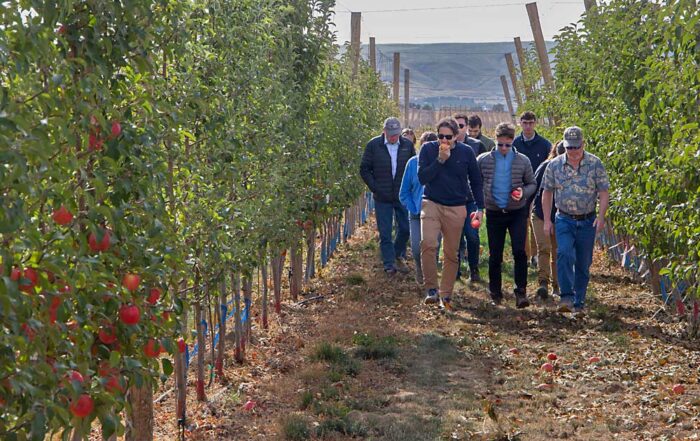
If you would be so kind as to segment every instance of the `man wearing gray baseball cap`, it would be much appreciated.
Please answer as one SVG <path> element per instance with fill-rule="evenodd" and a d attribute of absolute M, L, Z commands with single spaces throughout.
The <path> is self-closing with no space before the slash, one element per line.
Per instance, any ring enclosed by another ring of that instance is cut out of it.
<path fill-rule="evenodd" d="M 543 182 L 542 204 L 544 216 L 544 232 L 549 235 L 554 227 L 557 244 L 557 271 L 561 300 L 559 311 L 564 312 L 583 312 L 587 287 L 589 282 L 595 237 L 605 226 L 605 217 L 609 202 L 609 180 L 605 169 L 601 161 L 597 156 L 584 151 L 585 142 L 582 129 L 573 125 L 564 131 L 564 145 L 567 153 L 551 160 L 545 172 Z M 553 226 L 550 217 L 553 196 L 558 210 Z"/>
<path fill-rule="evenodd" d="M 408 268 L 404 262 L 409 232 L 409 218 L 407 210 L 401 203 L 399 199 L 399 192 L 406 164 L 409 159 L 416 155 L 414 144 L 409 140 L 400 136 L 402 129 L 400 121 L 393 116 L 384 120 L 383 133 L 368 142 L 363 155 L 360 168 L 360 175 L 372 193 L 375 201 L 375 212 L 380 241 L 380 247 L 383 265 L 385 273 L 390 276 L 397 272 L 408 273 Z M 397 229 L 394 236 L 393 227 L 396 222 Z"/>

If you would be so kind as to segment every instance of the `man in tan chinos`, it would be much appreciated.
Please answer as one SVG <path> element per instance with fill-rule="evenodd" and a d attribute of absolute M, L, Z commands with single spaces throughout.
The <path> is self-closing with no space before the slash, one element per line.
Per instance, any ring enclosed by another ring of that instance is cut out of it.
<path fill-rule="evenodd" d="M 438 140 L 424 144 L 420 150 L 418 176 L 421 184 L 425 186 L 421 210 L 422 233 L 421 250 L 421 259 L 426 291 L 425 304 L 439 303 L 443 309 L 451 309 L 451 297 L 458 268 L 458 251 L 460 238 L 467 214 L 467 204 L 475 200 L 478 208 L 474 215 L 480 222 L 483 214 L 484 200 L 480 173 L 474 152 L 469 146 L 455 141 L 459 131 L 458 123 L 452 118 L 444 118 L 437 124 Z M 442 233 L 444 252 L 443 272 L 438 294 L 438 279 L 436 259 L 439 233 Z"/>

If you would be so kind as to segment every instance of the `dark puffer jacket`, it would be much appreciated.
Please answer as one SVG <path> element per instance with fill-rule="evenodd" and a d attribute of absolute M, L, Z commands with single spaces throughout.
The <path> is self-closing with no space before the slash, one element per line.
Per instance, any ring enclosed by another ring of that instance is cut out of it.
<path fill-rule="evenodd" d="M 392 172 L 391 157 L 385 143 L 384 135 L 381 135 L 369 141 L 365 149 L 362 159 L 360 169 L 360 174 L 363 180 L 373 194 L 375 200 L 381 202 L 399 202 L 399 192 L 406 164 L 410 158 L 416 155 L 415 148 L 411 141 L 403 137 L 399 137 L 399 147 L 397 157 L 397 164 L 396 175 L 392 178 Z"/>
<path fill-rule="evenodd" d="M 506 210 L 511 211 L 519 209 L 525 206 L 534 194 L 537 188 L 536 183 L 530 162 L 528 158 L 513 148 L 514 156 L 511 168 L 511 190 L 520 187 L 523 189 L 523 194 L 520 200 L 516 201 L 509 197 Z M 495 155 L 500 154 L 497 149 L 479 156 L 477 161 L 480 169 L 483 183 L 483 188 L 485 199 L 485 206 L 487 210 L 502 210 L 496 203 L 493 197 L 492 192 L 494 173 L 496 160 Z"/>

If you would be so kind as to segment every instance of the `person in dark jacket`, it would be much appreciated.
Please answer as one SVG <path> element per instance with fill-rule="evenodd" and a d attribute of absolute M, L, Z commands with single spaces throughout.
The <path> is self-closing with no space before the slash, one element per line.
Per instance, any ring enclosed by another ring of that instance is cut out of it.
<path fill-rule="evenodd" d="M 495 142 L 490 138 L 484 135 L 482 131 L 482 120 L 478 115 L 474 114 L 468 117 L 467 122 L 467 133 L 469 137 L 476 139 L 482 142 L 487 152 L 493 150 L 495 147 Z"/>
<path fill-rule="evenodd" d="M 379 232 L 382 261 L 385 273 L 391 276 L 397 272 L 408 273 L 408 268 L 403 259 L 406 253 L 406 248 L 409 235 L 409 221 L 407 209 L 399 202 L 399 192 L 406 164 L 410 158 L 416 155 L 414 144 L 409 140 L 400 136 L 401 130 L 401 122 L 396 118 L 392 117 L 385 120 L 383 134 L 372 139 L 367 144 L 361 161 L 360 172 L 362 178 L 374 196 L 376 220 Z M 394 238 L 393 229 L 394 222 L 398 226 Z"/>
<path fill-rule="evenodd" d="M 526 226 L 529 218 L 529 206 L 528 201 L 535 192 L 536 186 L 529 159 L 512 147 L 515 129 L 510 123 L 501 123 L 496 127 L 497 149 L 479 156 L 478 163 L 481 173 L 485 198 L 487 231 L 489 248 L 489 292 L 494 304 L 500 304 L 503 298 L 502 289 L 502 263 L 506 232 L 510 234 L 511 243 L 514 260 L 514 269 L 516 308 L 524 308 L 530 305 L 526 295 L 527 277 L 527 257 L 525 253 Z"/>
<path fill-rule="evenodd" d="M 545 234 L 544 229 L 544 217 L 542 205 L 542 181 L 549 162 L 557 156 L 565 153 L 565 149 L 563 145 L 563 141 L 559 141 L 552 149 L 548 158 L 539 166 L 535 172 L 535 178 L 537 186 L 537 190 L 534 199 L 531 221 L 532 230 L 535 235 L 537 246 L 538 268 L 538 283 L 537 296 L 544 300 L 548 298 L 548 287 L 551 281 L 554 296 L 559 294 L 558 288 L 557 269 L 556 261 L 557 249 L 556 234 Z M 551 215 L 551 222 L 555 224 L 556 209 L 553 209 Z"/>
<path fill-rule="evenodd" d="M 425 185 L 421 210 L 421 226 L 422 232 L 421 257 L 426 293 L 425 304 L 440 302 L 443 309 L 451 309 L 451 298 L 458 266 L 458 249 L 459 241 L 467 213 L 466 205 L 475 200 L 478 210 L 474 216 L 481 221 L 483 205 L 483 193 L 480 175 L 473 150 L 468 146 L 455 140 L 459 132 L 458 123 L 452 118 L 444 118 L 437 124 L 438 141 L 425 143 L 421 149 L 419 157 L 418 177 L 421 184 Z M 443 254 L 444 262 L 438 297 L 438 283 L 436 259 L 439 234 L 442 234 L 444 250 Z"/>
<path fill-rule="evenodd" d="M 522 131 L 519 136 L 514 139 L 513 146 L 520 153 L 525 155 L 530 161 L 533 170 L 537 170 L 540 164 L 548 157 L 552 147 L 551 142 L 537 133 L 535 129 L 537 124 L 537 117 L 532 111 L 525 111 L 520 116 L 520 124 Z M 526 253 L 531 259 L 531 266 L 537 267 L 536 250 L 536 240 L 528 222 L 529 233 L 526 242 Z"/>

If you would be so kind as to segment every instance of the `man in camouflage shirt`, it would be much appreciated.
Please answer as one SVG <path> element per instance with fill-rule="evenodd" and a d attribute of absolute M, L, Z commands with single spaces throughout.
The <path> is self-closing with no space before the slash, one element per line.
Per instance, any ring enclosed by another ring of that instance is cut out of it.
<path fill-rule="evenodd" d="M 558 156 L 549 163 L 544 175 L 542 201 L 544 216 L 544 232 L 549 235 L 554 227 L 558 245 L 557 252 L 557 271 L 561 295 L 560 312 L 571 312 L 572 308 L 577 312 L 583 312 L 586 292 L 590 277 L 589 269 L 592 262 L 593 251 L 596 234 L 602 230 L 605 224 L 605 216 L 609 202 L 609 180 L 601 160 L 593 154 L 584 151 L 584 140 L 582 130 L 574 126 L 566 129 L 564 133 L 564 144 L 567 154 Z M 554 197 L 558 211 L 553 226 L 551 221 L 552 197 Z M 600 206 L 596 217 L 596 207 L 599 200 Z"/>

